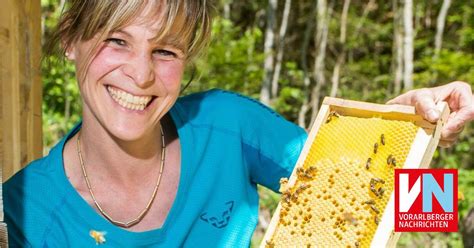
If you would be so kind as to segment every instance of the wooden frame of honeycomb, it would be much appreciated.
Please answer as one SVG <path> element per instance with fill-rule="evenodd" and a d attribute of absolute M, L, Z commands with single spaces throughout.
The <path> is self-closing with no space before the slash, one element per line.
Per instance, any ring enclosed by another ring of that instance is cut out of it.
<path fill-rule="evenodd" d="M 446 103 L 442 102 L 436 105 L 442 116 L 437 123 L 429 123 L 417 114 L 413 106 L 374 104 L 326 97 L 312 127 L 305 145 L 290 178 L 280 180 L 282 196 L 261 244 L 260 247 L 324 247 L 328 246 L 343 247 L 394 247 L 401 233 L 394 233 L 394 168 L 424 168 L 428 167 L 439 141 L 441 129 L 450 114 Z"/>

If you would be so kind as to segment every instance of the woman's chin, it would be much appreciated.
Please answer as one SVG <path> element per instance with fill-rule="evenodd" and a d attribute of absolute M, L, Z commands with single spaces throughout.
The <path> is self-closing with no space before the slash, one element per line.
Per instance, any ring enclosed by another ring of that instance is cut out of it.
<path fill-rule="evenodd" d="M 108 130 L 112 135 L 113 136 L 122 141 L 127 141 L 129 142 L 141 140 L 145 138 L 150 138 L 149 132 L 145 132 L 147 131 L 143 128 L 143 126 L 139 127 L 135 126 L 115 126 Z"/>

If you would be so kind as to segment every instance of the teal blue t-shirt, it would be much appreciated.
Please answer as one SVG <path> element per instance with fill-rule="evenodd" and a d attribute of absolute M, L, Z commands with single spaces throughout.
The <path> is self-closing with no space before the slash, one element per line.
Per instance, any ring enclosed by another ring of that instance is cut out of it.
<path fill-rule="evenodd" d="M 81 128 L 80 123 L 50 151 L 49 155 L 33 162 L 15 175 L 4 184 L 4 198 L 5 220 L 8 226 L 10 247 L 248 247 L 258 219 L 258 204 L 257 183 L 277 191 L 280 178 L 289 176 L 302 149 L 307 136 L 305 131 L 256 101 L 238 94 L 220 90 L 213 90 L 180 98 L 172 108 L 170 114 L 176 126 L 181 144 L 181 174 L 177 195 L 165 222 L 161 228 L 143 232 L 131 232 L 113 225 L 96 212 L 76 191 L 67 179 L 64 171 L 62 154 L 65 142 Z M 105 243 L 98 245 L 90 235 L 91 230 L 104 232 Z"/>

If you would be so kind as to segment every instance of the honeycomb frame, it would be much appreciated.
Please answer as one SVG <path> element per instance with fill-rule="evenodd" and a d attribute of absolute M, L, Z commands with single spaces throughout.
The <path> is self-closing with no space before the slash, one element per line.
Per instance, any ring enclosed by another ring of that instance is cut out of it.
<path fill-rule="evenodd" d="M 355 122 L 351 117 L 369 119 L 372 123 L 378 120 L 409 123 L 416 129 L 410 129 L 414 139 L 406 141 L 410 143 L 406 157 L 402 159 L 396 168 L 428 168 L 439 141 L 441 130 L 449 115 L 449 108 L 445 102 L 438 103 L 437 108 L 442 115 L 437 123 L 430 123 L 417 114 L 413 106 L 397 105 L 385 105 L 326 97 L 323 102 L 317 117 L 312 126 L 306 142 L 294 169 L 289 179 L 283 179 L 281 190 L 283 194 L 266 232 L 260 247 L 278 247 L 278 240 L 273 239 L 278 234 L 277 230 L 284 228 L 290 221 L 285 222 L 285 218 L 292 200 L 290 192 L 286 197 L 284 193 L 292 191 L 293 196 L 311 186 L 304 183 L 306 177 L 311 179 L 312 168 L 304 167 L 309 155 L 314 144 L 322 126 L 330 122 L 331 118 L 348 117 L 347 121 Z M 364 207 L 370 211 L 377 211 L 375 218 L 375 231 L 371 230 L 370 247 L 394 247 L 401 233 L 394 233 L 394 191 L 392 185 L 385 197 L 385 208 L 379 209 L 369 204 Z M 303 211 L 299 210 L 301 220 L 294 219 L 294 230 L 302 231 L 302 235 L 328 236 L 328 233 L 305 233 L 305 224 L 313 220 L 309 210 L 306 214 L 303 207 Z M 334 231 L 335 236 L 342 240 L 346 231 L 351 225 L 341 227 L 340 223 L 345 224 L 355 218 L 345 212 L 341 212 L 344 220 L 337 218 L 338 228 L 343 228 L 344 233 Z M 368 242 L 360 243 L 356 241 L 346 247 L 369 247 Z M 327 185 L 334 184 L 334 178 L 318 178 L 323 180 Z M 316 247 L 325 246 L 317 243 L 312 243 L 307 246 Z M 289 246 L 302 246 L 298 242 L 294 243 L 290 242 Z M 326 169 L 327 165 L 320 163 L 318 168 Z M 390 154 L 386 161 L 389 165 L 392 158 Z M 373 149 L 375 154 L 378 149 L 377 142 Z M 333 245 L 339 247 L 343 243 L 332 243 Z M 311 203 L 306 197 L 304 205 Z M 367 161 L 364 166 L 369 166 L 371 161 Z M 372 179 L 369 185 L 372 189 Z M 335 198 L 333 204 L 338 204 Z M 288 204 L 285 208 L 282 204 Z M 343 159 L 343 163 L 348 162 Z M 325 217 L 321 217 L 323 222 Z M 308 206 L 308 210 L 312 208 Z"/>

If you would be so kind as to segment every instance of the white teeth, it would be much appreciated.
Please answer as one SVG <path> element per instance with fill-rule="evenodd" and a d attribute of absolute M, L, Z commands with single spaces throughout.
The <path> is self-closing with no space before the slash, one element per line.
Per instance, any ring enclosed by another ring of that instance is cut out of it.
<path fill-rule="evenodd" d="M 121 90 L 108 86 L 107 88 L 113 99 L 120 105 L 125 108 L 132 110 L 143 110 L 145 109 L 147 104 L 152 100 L 152 96 L 137 96 L 133 95 Z"/>

